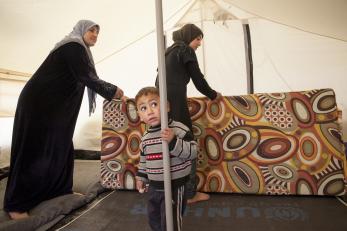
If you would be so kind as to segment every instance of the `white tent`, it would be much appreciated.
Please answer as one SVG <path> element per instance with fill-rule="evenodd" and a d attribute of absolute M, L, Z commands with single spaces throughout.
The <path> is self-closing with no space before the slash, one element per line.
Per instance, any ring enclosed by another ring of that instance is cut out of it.
<path fill-rule="evenodd" d="M 171 44 L 171 33 L 177 25 L 188 22 L 193 22 L 204 30 L 204 46 L 198 50 L 199 63 L 210 85 L 225 95 L 238 95 L 247 93 L 247 74 L 244 42 L 243 23 L 249 24 L 251 38 L 254 80 L 254 92 L 272 92 L 291 91 L 321 88 L 333 88 L 337 96 L 337 102 L 345 118 L 347 114 L 347 96 L 344 92 L 344 88 L 347 84 L 347 17 L 347 0 L 294 0 L 290 1 L 270 0 L 257 1 L 243 0 L 163 0 L 165 26 L 169 45 Z M 81 18 L 92 19 L 101 25 L 101 31 L 97 45 L 92 48 L 98 74 L 103 79 L 119 85 L 130 98 L 143 86 L 153 85 L 156 74 L 157 61 L 155 29 L 155 10 L 154 1 L 133 0 L 125 1 L 118 0 L 108 1 L 72 0 L 68 1 L 38 0 L 0 0 L 0 20 L 5 23 L 0 34 L 0 67 L 21 72 L 33 73 L 38 67 L 55 43 L 71 30 L 73 25 Z M 98 106 L 96 112 L 92 117 L 88 117 L 86 97 L 81 109 L 74 139 L 75 149 L 100 150 L 102 98 L 98 97 Z M 12 125 L 12 117 L 0 118 L 1 134 L 0 144 L 3 150 L 8 150 Z M 4 112 L 6 108 L 14 108 L 15 101 L 2 101 L 8 93 L 0 81 L 0 113 Z M 201 96 L 190 86 L 189 96 Z M 347 128 L 347 120 L 343 119 L 345 129 Z"/>

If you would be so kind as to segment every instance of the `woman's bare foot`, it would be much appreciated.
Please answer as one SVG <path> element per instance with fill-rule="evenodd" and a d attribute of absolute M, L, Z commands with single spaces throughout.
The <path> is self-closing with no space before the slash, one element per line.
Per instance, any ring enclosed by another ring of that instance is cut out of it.
<path fill-rule="evenodd" d="M 29 214 L 26 212 L 20 213 L 22 212 L 9 212 L 8 214 L 11 219 L 15 220 L 27 218 L 29 217 Z"/>
<path fill-rule="evenodd" d="M 200 192 L 196 192 L 195 196 L 192 198 L 187 200 L 187 203 L 190 204 L 196 203 L 196 202 L 209 200 L 210 196 L 208 194 Z"/>

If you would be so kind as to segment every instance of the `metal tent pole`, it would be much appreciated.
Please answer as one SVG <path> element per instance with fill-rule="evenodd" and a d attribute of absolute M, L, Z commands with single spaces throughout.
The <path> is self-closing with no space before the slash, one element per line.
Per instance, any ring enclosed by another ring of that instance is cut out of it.
<path fill-rule="evenodd" d="M 161 0 L 155 0 L 156 12 L 156 29 L 157 41 L 158 63 L 159 84 L 160 98 L 160 103 L 161 125 L 162 130 L 168 127 L 167 101 L 166 77 L 165 62 L 165 51 L 163 27 L 162 2 Z M 173 225 L 172 202 L 171 180 L 170 165 L 170 159 L 168 145 L 167 141 L 162 141 L 162 150 L 164 170 L 164 179 L 165 201 L 166 219 L 166 223 L 167 231 L 173 231 Z"/>
<path fill-rule="evenodd" d="M 203 66 L 203 73 L 206 79 L 207 74 L 206 71 L 206 69 L 205 53 L 206 53 L 205 43 L 203 41 L 202 46 L 202 50 Z M 201 30 L 204 31 L 204 21 L 203 14 L 204 12 L 202 11 L 203 5 L 202 7 L 203 2 L 200 1 L 200 18 L 201 26 Z"/>
<path fill-rule="evenodd" d="M 246 61 L 247 81 L 247 94 L 253 94 L 254 92 L 253 70 L 252 51 L 251 40 L 250 35 L 250 31 L 249 27 L 248 20 L 243 20 L 242 23 L 244 35 L 245 55 Z"/>

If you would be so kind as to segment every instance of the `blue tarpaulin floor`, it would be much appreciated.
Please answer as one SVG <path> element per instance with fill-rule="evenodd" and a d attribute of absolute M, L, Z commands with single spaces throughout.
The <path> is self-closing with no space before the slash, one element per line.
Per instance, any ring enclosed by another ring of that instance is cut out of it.
<path fill-rule="evenodd" d="M 268 230 L 284 231 L 288 230 L 323 231 L 347 231 L 347 208 L 345 203 L 340 198 L 332 197 L 292 196 L 272 196 L 229 194 L 211 194 L 211 199 L 205 202 L 201 202 L 188 206 L 183 223 L 183 230 L 200 231 L 210 230 L 257 231 Z M 105 193 L 90 205 L 78 211 L 73 215 L 64 219 L 50 230 L 74 231 L 77 230 L 92 231 L 137 230 L 150 231 L 147 221 L 146 204 L 146 195 L 131 191 L 110 191 Z"/>
<path fill-rule="evenodd" d="M 211 199 L 205 202 L 201 202 L 188 206 L 183 221 L 183 230 L 190 231 L 220 230 L 247 231 L 347 231 L 347 204 L 339 197 L 303 196 L 273 196 L 218 193 L 220 194 L 211 194 Z M 118 230 L 137 231 L 149 231 L 146 208 L 146 194 L 141 194 L 135 191 L 105 191 L 98 183 L 100 176 L 100 160 L 77 160 L 75 163 L 74 190 L 85 194 L 85 196 L 72 195 L 46 202 L 34 209 L 32 218 L 18 222 L 10 221 L 6 214 L 0 211 L 0 230 L 32 230 L 41 231 L 45 230 L 80 231 L 114 231 Z M 2 201 L 7 179 L 5 175 L 0 182 L 0 203 L 2 208 Z M 49 206 L 53 206 L 55 212 L 52 216 L 53 209 L 49 210 Z M 63 199 L 66 202 L 63 208 L 61 205 Z"/>

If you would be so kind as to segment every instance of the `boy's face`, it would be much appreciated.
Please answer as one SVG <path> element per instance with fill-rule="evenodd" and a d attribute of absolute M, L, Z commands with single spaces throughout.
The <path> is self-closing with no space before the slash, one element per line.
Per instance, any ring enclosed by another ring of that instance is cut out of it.
<path fill-rule="evenodd" d="M 148 125 L 152 126 L 156 126 L 160 124 L 161 120 L 160 113 L 160 100 L 159 96 L 152 94 L 147 94 L 149 95 L 144 95 L 140 97 L 137 101 L 137 104 L 138 114 L 141 120 L 142 121 Z"/>

